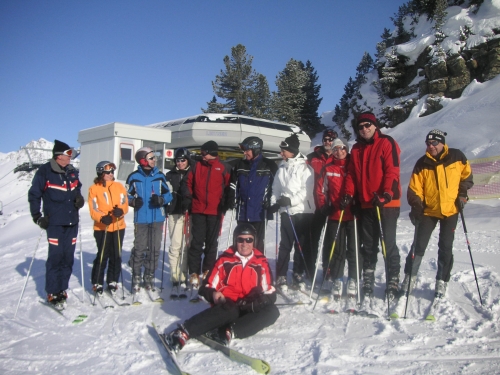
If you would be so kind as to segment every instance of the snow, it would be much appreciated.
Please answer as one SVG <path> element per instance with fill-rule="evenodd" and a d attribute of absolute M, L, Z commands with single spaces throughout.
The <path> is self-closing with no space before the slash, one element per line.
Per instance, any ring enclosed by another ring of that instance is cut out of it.
<path fill-rule="evenodd" d="M 273 374 L 458 374 L 497 373 L 500 363 L 499 321 L 500 317 L 500 238 L 499 199 L 470 201 L 465 209 L 468 236 L 484 305 L 480 305 L 466 239 L 459 220 L 454 245 L 454 266 L 444 307 L 436 322 L 423 321 L 433 296 L 437 257 L 438 229 L 434 232 L 424 258 L 407 319 L 386 321 L 386 305 L 382 298 L 385 287 L 384 267 L 381 254 L 376 271 L 375 307 L 380 319 L 362 318 L 345 314 L 331 315 L 324 313 L 324 305 L 318 304 L 314 312 L 310 306 L 280 307 L 281 316 L 275 324 L 251 338 L 232 341 L 233 348 L 253 357 L 261 358 L 270 363 Z M 208 305 L 168 300 L 169 284 L 169 266 L 165 264 L 164 279 L 166 303 L 161 304 L 145 303 L 141 306 L 117 307 L 107 310 L 91 305 L 90 272 L 96 252 L 91 220 L 86 205 L 81 211 L 81 228 L 70 285 L 68 311 L 72 317 L 85 312 L 89 317 L 83 324 L 75 325 L 40 303 L 45 297 L 44 282 L 47 245 L 45 233 L 32 223 L 26 198 L 33 173 L 11 173 L 18 163 L 24 161 L 24 150 L 0 155 L 0 199 L 5 213 L 0 218 L 0 334 L 0 373 L 5 374 L 165 374 L 173 370 L 151 326 L 152 321 L 168 330 Z M 412 167 L 425 150 L 424 138 L 429 130 L 436 128 L 447 131 L 447 144 L 463 151 L 469 159 L 500 155 L 500 133 L 497 129 L 500 116 L 500 76 L 485 83 L 472 82 L 458 99 L 446 101 L 443 110 L 426 117 L 418 117 L 422 104 L 415 107 L 409 119 L 395 128 L 382 130 L 399 142 L 401 150 L 401 181 L 405 193 Z M 178 356 L 181 367 L 190 374 L 254 374 L 253 369 L 233 361 L 192 339 Z M 412 243 L 414 230 L 408 218 L 408 206 L 404 203 L 398 224 L 397 241 L 403 263 Z M 123 271 L 126 289 L 130 289 L 130 268 L 127 264 L 133 241 L 133 215 L 129 213 L 123 248 Z M 275 224 L 271 221 L 267 230 L 266 247 L 271 266 L 275 265 Z M 33 266 L 16 318 L 14 315 L 33 255 Z M 229 223 L 226 219 L 223 228 L 219 249 L 226 247 Z M 487 5 L 498 13 L 500 1 L 495 0 Z M 38 140 L 30 145 L 49 145 L 46 140 Z M 81 253 L 85 278 L 80 277 Z M 311 145 L 319 144 L 321 135 L 317 135 Z M 159 285 L 161 268 L 160 264 L 156 274 Z"/>

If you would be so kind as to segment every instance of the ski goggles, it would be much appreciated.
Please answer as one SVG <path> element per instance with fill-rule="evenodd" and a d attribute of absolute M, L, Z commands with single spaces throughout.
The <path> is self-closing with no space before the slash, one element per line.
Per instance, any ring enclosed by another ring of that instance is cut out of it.
<path fill-rule="evenodd" d="M 432 146 L 436 147 L 440 142 L 436 140 L 429 140 L 431 141 L 427 141 L 425 142 L 428 147 L 431 146 Z"/>
<path fill-rule="evenodd" d="M 334 138 L 329 137 L 325 137 L 321 140 L 324 142 L 333 142 Z"/>
<path fill-rule="evenodd" d="M 185 158 L 178 158 L 174 161 L 177 163 L 181 162 L 185 162 L 188 160 Z"/>
<path fill-rule="evenodd" d="M 254 238 L 252 237 L 247 238 L 239 237 L 236 239 L 237 243 L 252 243 L 254 242 Z"/>
<path fill-rule="evenodd" d="M 61 152 L 56 152 L 55 155 L 63 155 L 71 157 L 74 155 L 74 151 L 73 149 L 69 149 Z"/>
<path fill-rule="evenodd" d="M 114 172 L 116 169 L 116 165 L 113 163 L 109 163 L 111 164 L 106 164 L 103 168 L 103 173 L 106 174 L 110 174 L 110 173 L 114 174 Z"/>

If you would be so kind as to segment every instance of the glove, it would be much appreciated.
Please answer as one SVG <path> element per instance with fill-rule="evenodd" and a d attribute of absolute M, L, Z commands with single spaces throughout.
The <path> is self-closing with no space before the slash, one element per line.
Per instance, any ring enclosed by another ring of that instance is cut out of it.
<path fill-rule="evenodd" d="M 285 196 L 281 196 L 277 201 L 276 203 L 280 206 L 282 207 L 291 206 L 291 202 L 290 198 Z"/>
<path fill-rule="evenodd" d="M 325 205 L 320 208 L 320 210 L 321 214 L 325 216 L 329 216 L 331 215 L 333 211 L 333 207 L 325 204 Z"/>
<path fill-rule="evenodd" d="M 465 206 L 468 201 L 469 198 L 466 196 L 458 196 L 456 200 L 456 204 L 459 209 L 462 210 L 463 210 Z"/>
<path fill-rule="evenodd" d="M 267 211 L 268 213 L 273 214 L 277 212 L 278 212 L 278 211 L 280 207 L 281 206 L 277 203 L 275 204 L 270 206 Z"/>
<path fill-rule="evenodd" d="M 392 199 L 391 195 L 387 192 L 386 193 L 385 191 L 381 197 L 376 194 L 375 194 L 373 199 L 372 200 L 372 204 L 374 207 L 376 206 L 380 208 L 382 208 L 385 204 L 389 203 Z"/>
<path fill-rule="evenodd" d="M 345 210 L 351 203 L 353 198 L 351 195 L 345 194 L 341 199 L 339 203 L 339 206 L 341 210 Z"/>
<path fill-rule="evenodd" d="M 129 205 L 133 207 L 137 210 L 141 208 L 142 207 L 144 203 L 142 198 L 140 197 L 136 197 L 138 198 L 134 198 L 130 201 Z"/>
<path fill-rule="evenodd" d="M 262 204 L 263 209 L 268 210 L 269 210 L 270 206 L 271 208 L 270 200 L 267 199 L 263 201 Z"/>
<path fill-rule="evenodd" d="M 109 213 L 108 215 L 101 217 L 101 223 L 105 224 L 106 225 L 110 225 L 113 221 L 113 219 L 111 215 Z"/>
<path fill-rule="evenodd" d="M 270 301 L 267 296 L 263 294 L 263 289 L 259 286 L 253 288 L 247 296 L 238 302 L 238 304 L 240 311 L 249 312 L 258 312 L 270 303 Z"/>
<path fill-rule="evenodd" d="M 34 223 L 38 225 L 38 221 L 42 216 L 42 214 L 40 213 L 38 213 L 32 216 L 32 218 Z"/>
<path fill-rule="evenodd" d="M 84 206 L 85 202 L 85 201 L 82 195 L 77 195 L 75 199 L 74 204 L 75 208 L 80 209 Z"/>
<path fill-rule="evenodd" d="M 164 198 L 156 194 L 153 194 L 150 199 L 150 204 L 154 207 L 160 207 L 164 205 Z"/>
<path fill-rule="evenodd" d="M 33 219 L 35 222 L 40 228 L 45 230 L 48 228 L 49 224 L 49 219 L 48 217 L 44 217 L 40 214 L 37 214 L 37 217 L 36 222 L 34 216 Z"/>
<path fill-rule="evenodd" d="M 183 198 L 181 202 L 181 208 L 182 212 L 186 212 L 191 210 L 192 200 L 188 198 Z"/>
<path fill-rule="evenodd" d="M 111 212 L 114 217 L 118 218 L 122 217 L 124 213 L 122 209 L 116 206 L 115 206 L 112 211 L 113 212 Z"/>

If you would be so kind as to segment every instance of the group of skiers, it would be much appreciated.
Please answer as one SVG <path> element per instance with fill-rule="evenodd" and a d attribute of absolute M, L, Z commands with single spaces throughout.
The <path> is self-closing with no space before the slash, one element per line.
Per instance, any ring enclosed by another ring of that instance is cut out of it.
<path fill-rule="evenodd" d="M 173 287 L 199 289 L 199 295 L 214 306 L 189 319 L 167 335 L 167 340 L 175 351 L 181 349 L 189 338 L 203 334 L 227 344 L 231 337 L 247 337 L 274 323 L 280 314 L 275 306 L 276 292 L 287 293 L 288 288 L 304 289 L 315 271 L 318 254 L 322 253 L 323 277 L 331 281 L 333 298 L 339 299 L 343 295 L 344 267 L 348 262 L 347 295 L 356 296 L 360 279 L 364 295 L 372 296 L 380 242 L 384 254 L 387 280 L 386 296 L 389 300 L 414 287 L 419 266 L 435 225 L 440 222 L 438 261 L 435 294 L 440 299 L 445 293 L 453 263 L 452 245 L 459 212 L 467 201 L 467 190 L 473 186 L 471 167 L 461 150 L 449 148 L 445 141 L 446 132 L 431 130 L 425 138 L 426 152 L 416 163 L 408 186 L 407 199 L 411 207 L 410 217 L 416 232 L 413 253 L 408 255 L 404 270 L 405 277 L 400 288 L 400 256 L 396 241 L 396 232 L 402 195 L 400 180 L 400 150 L 396 140 L 380 131 L 375 114 L 368 112 L 359 115 L 355 122 L 356 141 L 352 149 L 331 129 L 324 130 L 321 146 L 305 157 L 299 150 L 299 137 L 294 133 L 280 143 L 282 161 L 278 165 L 263 155 L 263 141 L 257 137 L 248 137 L 238 145 L 245 155 L 232 166 L 219 159 L 217 142 L 209 141 L 201 146 L 201 160 L 196 162 L 187 149 L 181 148 L 175 151 L 175 167 L 165 175 L 157 169 L 155 151 L 145 146 L 135 153 L 138 169 L 130 174 L 124 187 L 112 177 L 117 166 L 105 160 L 96 166 L 97 177 L 89 191 L 88 202 L 98 251 L 92 272 L 92 283 L 95 291 L 102 294 L 107 261 L 107 286 L 112 293 L 116 290 L 121 270 L 121 249 L 125 226 L 124 218 L 130 207 L 134 208 L 134 245 L 129 262 L 134 289 L 151 286 L 158 263 L 164 221 L 168 218 L 170 276 Z M 53 152 L 54 158 L 36 173 L 29 194 L 30 208 L 34 222 L 47 231 L 49 254 L 47 264 L 46 289 L 49 303 L 59 303 L 67 298 L 66 291 L 71 272 L 78 228 L 78 210 L 84 203 L 77 171 L 69 164 L 72 148 L 56 139 Z M 274 281 L 265 254 L 266 223 L 275 215 L 279 221 L 280 241 Z M 237 226 L 234 231 L 232 245 L 217 259 L 218 240 L 224 216 L 228 210 L 236 215 Z M 290 284 L 287 277 L 290 255 L 295 248 Z M 43 215 L 39 210 L 43 198 Z"/>

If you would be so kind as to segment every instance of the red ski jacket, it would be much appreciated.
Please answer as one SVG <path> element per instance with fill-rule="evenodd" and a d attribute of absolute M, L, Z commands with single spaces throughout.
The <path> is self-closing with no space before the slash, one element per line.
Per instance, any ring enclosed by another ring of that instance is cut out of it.
<path fill-rule="evenodd" d="M 224 199 L 225 190 L 229 187 L 230 175 L 231 167 L 227 164 L 222 162 L 217 158 L 206 161 L 204 160 L 193 165 L 184 180 L 185 186 L 183 190 L 183 196 L 192 200 L 192 204 L 191 213 L 198 214 L 215 215 L 219 214 L 219 205 Z"/>
<path fill-rule="evenodd" d="M 343 160 L 333 158 L 331 162 L 323 167 L 317 180 L 315 186 L 315 195 L 319 204 L 317 207 L 319 209 L 325 205 L 329 204 L 334 208 L 333 211 L 329 217 L 330 220 L 339 220 L 341 211 L 339 205 L 340 200 L 345 194 L 345 180 L 347 172 L 347 167 L 349 163 L 349 155 Z M 353 215 L 351 211 L 350 205 L 344 210 L 343 221 L 348 221 L 353 220 Z"/>
<path fill-rule="evenodd" d="M 384 207 L 400 207 L 401 190 L 400 181 L 400 148 L 396 142 L 392 137 L 382 134 L 378 128 L 372 139 L 368 142 L 361 138 L 358 138 L 351 151 L 351 159 L 348 167 L 348 171 L 345 188 L 346 194 L 353 196 L 356 191 L 362 208 L 372 208 L 373 206 L 371 202 L 374 197 L 374 192 L 381 196 L 386 192 L 390 194 L 392 198 L 391 202 L 387 203 Z"/>
<path fill-rule="evenodd" d="M 314 179 L 315 185 L 319 178 L 322 168 L 333 160 L 333 154 L 329 155 L 324 152 L 324 146 L 316 146 L 313 152 L 307 155 L 307 163 L 311 166 L 314 171 Z M 321 206 L 318 201 L 315 193 L 314 198 L 317 209 Z"/>
<path fill-rule="evenodd" d="M 276 291 L 272 285 L 271 274 L 267 259 L 260 251 L 255 248 L 253 250 L 253 254 L 248 260 L 244 266 L 241 258 L 234 248 L 230 246 L 219 258 L 209 275 L 207 287 L 211 288 L 222 293 L 226 299 L 229 299 L 235 302 L 245 297 L 256 287 L 262 287 L 264 294 L 271 294 Z"/>

